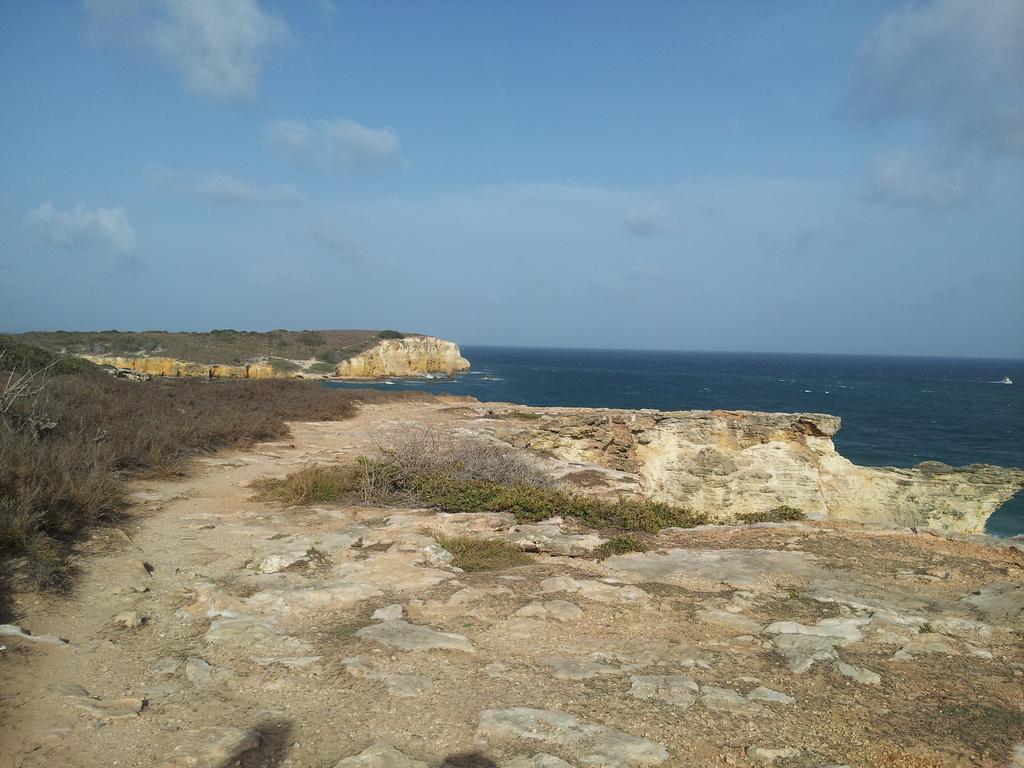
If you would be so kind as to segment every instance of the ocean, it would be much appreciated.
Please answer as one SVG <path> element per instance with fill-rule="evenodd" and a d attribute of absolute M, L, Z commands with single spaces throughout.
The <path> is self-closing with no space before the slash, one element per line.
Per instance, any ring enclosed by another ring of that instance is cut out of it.
<path fill-rule="evenodd" d="M 462 347 L 473 368 L 469 373 L 451 378 L 392 379 L 368 384 L 329 382 L 332 387 L 366 387 L 469 395 L 484 401 L 504 401 L 536 406 L 579 406 L 673 410 L 716 409 L 827 413 L 842 417 L 843 424 L 834 441 L 839 452 L 858 465 L 908 467 L 929 459 L 960 466 L 977 462 L 1024 468 L 1024 360 L 917 358 L 870 356 L 478 347 Z M 1019 494 L 989 518 L 988 533 L 1010 537 L 1024 532 L 1024 494 Z M 1010 385 L 998 383 L 1006 377 L 1016 382 Z"/>

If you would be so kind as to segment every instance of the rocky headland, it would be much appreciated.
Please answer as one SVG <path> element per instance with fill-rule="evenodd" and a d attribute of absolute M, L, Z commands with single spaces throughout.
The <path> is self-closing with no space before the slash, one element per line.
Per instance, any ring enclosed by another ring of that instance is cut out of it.
<path fill-rule="evenodd" d="M 190 377 L 216 379 L 325 378 L 367 379 L 427 375 L 451 375 L 469 370 L 470 365 L 454 342 L 423 334 L 405 334 L 394 331 L 353 331 L 347 330 L 250 332 L 229 329 L 198 333 L 157 331 L 137 332 L 104 331 L 98 332 L 32 332 L 10 337 L 16 341 L 36 346 L 53 355 L 78 357 L 119 372 L 140 377 Z"/>
<path fill-rule="evenodd" d="M 17 625 L 0 626 L 0 756 L 10 766 L 131 766 L 373 768 L 611 768 L 744 766 L 894 768 L 1000 767 L 1023 764 L 1024 554 L 1017 543 L 917 527 L 947 519 L 933 510 L 967 505 L 974 519 L 1021 477 L 989 468 L 870 470 L 847 463 L 830 445 L 839 420 L 819 415 L 537 409 L 445 399 L 364 406 L 347 421 L 293 424 L 288 439 L 198 460 L 185 478 L 134 481 L 135 514 L 118 529 L 99 529 L 79 549 L 80 578 L 72 597 L 16 595 Z M 504 512 L 446 513 L 423 507 L 319 502 L 285 506 L 256 498 L 253 483 L 320 464 L 348 465 L 423 430 L 440 431 L 471 447 L 505 446 L 583 494 L 650 494 L 714 511 L 724 523 L 642 534 L 642 550 L 613 555 L 614 534 L 559 517 L 523 524 Z M 504 544 L 526 551 L 522 559 L 477 570 L 457 558 L 452 541 Z M 724 524 L 739 511 L 782 505 L 801 505 L 809 519 L 744 525 Z"/>
<path fill-rule="evenodd" d="M 989 516 L 1024 487 L 1024 470 L 983 465 L 956 468 L 937 462 L 925 462 L 911 469 L 860 467 L 837 453 L 832 439 L 842 424 L 838 417 L 822 414 L 794 414 L 741 411 L 684 411 L 672 412 L 579 408 L 532 408 L 492 405 L 473 428 L 515 446 L 562 459 L 562 476 L 586 478 L 588 487 L 610 493 L 634 492 L 655 499 L 697 509 L 725 522 L 780 506 L 794 507 L 809 515 L 927 527 L 967 533 L 981 533 Z"/>

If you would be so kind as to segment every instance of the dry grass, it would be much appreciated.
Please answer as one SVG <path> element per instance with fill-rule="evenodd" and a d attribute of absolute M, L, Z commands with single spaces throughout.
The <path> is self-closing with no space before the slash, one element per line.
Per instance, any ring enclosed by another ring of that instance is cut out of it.
<path fill-rule="evenodd" d="M 471 537 L 435 535 L 438 544 L 454 556 L 451 564 L 467 572 L 497 570 L 528 564 L 531 560 L 521 549 L 505 541 L 498 539 L 480 539 Z"/>
<path fill-rule="evenodd" d="M 244 380 L 212 382 L 190 379 L 135 383 L 99 374 L 52 377 L 35 397 L 15 399 L 8 411 L 0 415 L 0 556 L 24 558 L 26 571 L 41 586 L 59 587 L 68 577 L 62 558 L 70 541 L 93 524 L 116 519 L 126 507 L 123 480 L 131 476 L 169 476 L 182 473 L 191 457 L 225 448 L 241 448 L 287 435 L 287 421 L 341 420 L 353 416 L 359 403 L 424 398 L 372 391 L 326 389 L 313 383 L 289 380 Z"/>

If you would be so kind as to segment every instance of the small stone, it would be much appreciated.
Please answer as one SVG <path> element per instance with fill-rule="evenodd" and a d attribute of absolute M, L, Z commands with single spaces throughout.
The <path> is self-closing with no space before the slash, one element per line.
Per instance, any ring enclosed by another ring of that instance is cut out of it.
<path fill-rule="evenodd" d="M 504 764 L 502 768 L 575 768 L 571 764 L 555 756 L 545 753 L 538 753 L 531 757 L 519 756 Z"/>
<path fill-rule="evenodd" d="M 162 676 L 167 676 L 176 674 L 181 664 L 180 660 L 174 657 L 163 657 L 155 662 L 151 668 L 151 670 L 154 674 Z"/>
<path fill-rule="evenodd" d="M 88 691 L 81 686 L 74 684 L 65 684 L 57 687 L 56 695 L 96 718 L 101 720 L 131 718 L 138 716 L 144 705 L 144 700 L 140 698 L 127 698 L 107 700 L 98 699 L 90 695 Z"/>
<path fill-rule="evenodd" d="M 837 671 L 841 674 L 861 684 L 872 685 L 880 685 L 881 679 L 879 674 L 870 670 L 841 662 L 837 662 L 836 667 Z"/>
<path fill-rule="evenodd" d="M 113 620 L 114 625 L 127 629 L 132 629 L 142 626 L 145 620 L 143 616 L 136 611 L 127 611 L 116 615 Z"/>
<path fill-rule="evenodd" d="M 475 649 L 467 638 L 458 634 L 441 632 L 407 622 L 400 619 L 392 619 L 379 624 L 364 627 L 356 632 L 356 636 L 396 649 L 415 652 L 430 650 L 452 650 L 470 653 L 476 653 Z"/>
<path fill-rule="evenodd" d="M 129 565 L 129 570 L 126 577 L 125 585 L 130 591 L 138 593 L 144 593 L 149 591 L 152 578 L 151 568 L 148 564 L 141 560 L 132 560 Z"/>
<path fill-rule="evenodd" d="M 215 668 L 202 658 L 193 656 L 186 659 L 185 674 L 187 679 L 199 688 L 221 682 L 234 675 L 230 670 Z"/>
<path fill-rule="evenodd" d="M 701 687 L 701 703 L 706 707 L 714 711 L 724 711 L 742 714 L 753 714 L 765 711 L 762 707 L 748 700 L 736 691 L 715 686 L 705 686 Z"/>
<path fill-rule="evenodd" d="M 593 661 L 570 659 L 559 657 L 546 657 L 543 662 L 553 669 L 553 675 L 556 679 L 565 680 L 582 680 L 592 678 L 601 675 L 616 674 L 619 670 L 608 665 Z"/>
<path fill-rule="evenodd" d="M 778 691 L 765 687 L 757 687 L 746 694 L 746 698 L 751 701 L 761 701 L 788 705 L 792 705 L 796 703 L 796 699 L 793 697 Z"/>
<path fill-rule="evenodd" d="M 386 744 L 376 744 L 364 750 L 360 753 L 344 759 L 335 764 L 334 768 L 427 768 L 427 762 L 413 759 L 396 749 Z"/>
<path fill-rule="evenodd" d="M 375 610 L 371 617 L 376 620 L 385 621 L 402 618 L 405 610 L 401 604 L 392 604 L 385 607 Z"/>
<path fill-rule="evenodd" d="M 508 709 L 488 709 L 481 712 L 478 733 L 483 739 L 530 740 L 570 748 L 581 755 L 583 764 L 605 768 L 637 768 L 662 764 L 668 759 L 668 752 L 663 746 L 647 739 L 593 724 L 582 722 L 572 715 L 561 711 L 517 707 Z"/>
<path fill-rule="evenodd" d="M 629 693 L 633 697 L 641 699 L 658 699 L 684 709 L 690 707 L 696 700 L 696 695 L 699 690 L 698 684 L 690 678 L 682 675 L 646 675 L 631 677 L 631 687 Z"/>
<path fill-rule="evenodd" d="M 69 642 L 54 635 L 35 635 L 25 630 L 21 626 L 10 624 L 2 624 L 0 627 L 0 636 L 6 636 L 18 638 L 32 642 L 43 643 L 66 646 Z"/>
<path fill-rule="evenodd" d="M 233 764 L 234 759 L 247 751 L 257 747 L 260 739 L 259 731 L 230 727 L 206 727 L 197 729 L 180 731 L 178 736 L 180 743 L 173 748 L 166 759 L 158 764 L 158 768 L 219 768 Z"/>

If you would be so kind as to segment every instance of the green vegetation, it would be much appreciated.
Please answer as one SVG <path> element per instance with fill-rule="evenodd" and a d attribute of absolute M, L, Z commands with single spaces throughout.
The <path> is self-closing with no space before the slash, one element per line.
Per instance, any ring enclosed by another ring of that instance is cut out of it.
<path fill-rule="evenodd" d="M 436 539 L 439 545 L 451 553 L 454 557 L 452 565 L 468 572 L 478 571 L 499 570 L 530 563 L 530 558 L 519 548 L 501 539 L 480 539 L 471 537 L 438 535 Z"/>
<path fill-rule="evenodd" d="M 266 478 L 255 481 L 253 486 L 263 498 L 291 506 L 310 505 L 321 503 L 342 501 L 359 490 L 359 476 L 357 470 L 335 466 L 313 465 L 289 474 L 283 478 Z"/>
<path fill-rule="evenodd" d="M 287 434 L 287 421 L 341 420 L 352 416 L 360 402 L 426 399 L 425 395 L 332 389 L 296 380 L 239 380 L 212 382 L 199 379 L 164 379 L 141 383 L 117 379 L 101 373 L 53 376 L 56 364 L 43 374 L 0 376 L 0 558 L 21 558 L 23 572 L 41 587 L 61 587 L 68 579 L 65 556 L 71 543 L 92 525 L 118 519 L 127 505 L 123 480 L 140 476 L 166 476 L 180 474 L 191 457 L 220 449 L 246 447 L 258 441 L 281 438 Z M 0 368 L 51 364 L 52 358 L 43 350 L 24 350 L 20 344 L 11 356 L 0 359 Z"/>
<path fill-rule="evenodd" d="M 294 505 L 328 502 L 428 506 L 450 513 L 504 512 L 512 514 L 518 522 L 535 522 L 559 515 L 571 516 L 594 528 L 611 531 L 637 531 L 656 532 L 665 527 L 691 527 L 708 522 L 707 517 L 685 508 L 643 499 L 606 500 L 577 494 L 558 488 L 522 456 L 492 445 L 458 443 L 428 431 L 406 436 L 404 444 L 383 449 L 380 459 L 360 458 L 353 466 L 312 466 L 280 479 L 268 479 L 255 484 L 263 498 Z"/>
<path fill-rule="evenodd" d="M 620 535 L 611 538 L 599 547 L 596 551 L 598 555 L 604 557 L 632 552 L 647 552 L 648 546 L 638 539 L 630 535 Z"/>
<path fill-rule="evenodd" d="M 392 330 L 383 330 L 378 333 L 377 336 L 380 339 L 400 339 L 405 338 L 405 334 L 398 331 Z"/>
<path fill-rule="evenodd" d="M 19 372 L 46 369 L 47 375 L 61 375 L 96 372 L 100 369 L 92 363 L 80 358 L 63 356 L 18 341 L 13 337 L 0 335 L 0 370 Z"/>
<path fill-rule="evenodd" d="M 336 369 L 336 366 L 325 362 L 319 361 L 310 365 L 308 370 L 312 372 L 330 375 L 335 373 Z"/>
<path fill-rule="evenodd" d="M 39 347 L 52 353 L 76 355 L 80 354 L 126 356 L 142 354 L 163 356 L 204 364 L 239 364 L 269 357 L 300 359 L 315 357 L 321 361 L 335 364 L 370 348 L 382 338 L 401 338 L 405 336 L 395 331 L 347 330 L 318 330 L 254 332 L 231 329 L 216 329 L 209 332 L 170 332 L 160 331 L 128 332 L 113 330 L 93 332 L 34 332 L 18 335 L 14 341 Z"/>
<path fill-rule="evenodd" d="M 778 522 L 802 520 L 806 517 L 804 513 L 797 508 L 787 505 L 781 505 L 765 511 L 742 514 L 736 516 L 740 521 L 746 524 L 768 522 Z"/>

